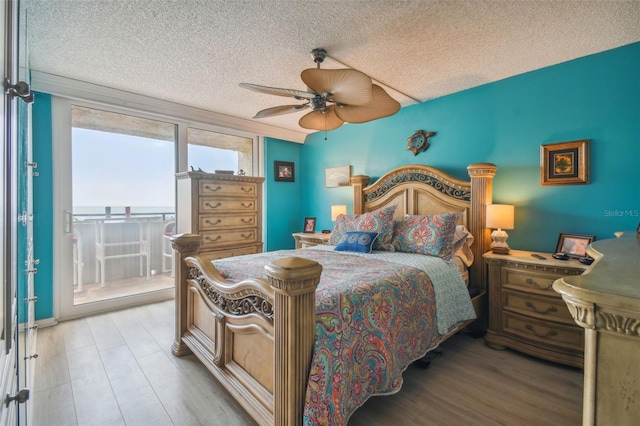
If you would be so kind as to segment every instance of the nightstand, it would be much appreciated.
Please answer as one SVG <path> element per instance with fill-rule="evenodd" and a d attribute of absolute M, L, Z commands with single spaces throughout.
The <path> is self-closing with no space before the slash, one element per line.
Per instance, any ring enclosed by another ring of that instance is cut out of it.
<path fill-rule="evenodd" d="M 292 235 L 295 240 L 295 247 L 296 249 L 300 248 L 311 247 L 322 244 L 329 243 L 330 233 L 301 233 L 293 233 Z"/>
<path fill-rule="evenodd" d="M 525 251 L 511 250 L 509 255 L 501 255 L 488 252 L 483 256 L 488 267 L 489 325 L 485 339 L 487 346 L 500 350 L 509 348 L 551 361 L 583 368 L 584 336 L 583 329 L 576 324 L 560 295 L 553 290 L 552 286 L 555 280 L 564 276 L 582 274 L 588 267 L 573 259 L 564 261 L 554 259 L 551 254 Z M 541 255 L 544 259 L 534 258 L 532 254 Z"/>

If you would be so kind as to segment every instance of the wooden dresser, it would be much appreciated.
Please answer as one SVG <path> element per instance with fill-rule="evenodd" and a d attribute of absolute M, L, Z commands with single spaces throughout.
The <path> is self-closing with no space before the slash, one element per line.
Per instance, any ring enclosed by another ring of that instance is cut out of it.
<path fill-rule="evenodd" d="M 177 233 L 191 233 L 203 235 L 201 252 L 214 259 L 261 252 L 263 248 L 262 233 L 262 185 L 265 178 L 196 172 L 177 173 Z"/>
<path fill-rule="evenodd" d="M 585 275 L 563 277 L 554 283 L 553 288 L 562 295 L 577 324 L 585 328 L 585 348 L 583 418 L 583 425 L 640 425 L 640 235 L 633 231 L 628 231 L 621 238 L 596 241 L 586 250 L 596 261 Z"/>
<path fill-rule="evenodd" d="M 483 255 L 488 267 L 489 309 L 489 326 L 485 339 L 488 346 L 495 349 L 511 348 L 535 356 L 552 361 L 578 367 L 583 367 L 583 330 L 576 325 L 561 297 L 552 288 L 553 282 L 562 276 L 582 274 L 587 267 L 576 260 L 556 260 L 548 253 L 537 253 L 526 251 L 511 250 L 509 255 L 501 255 L 490 252 Z M 544 259 L 534 258 L 532 254 L 544 257 Z"/>

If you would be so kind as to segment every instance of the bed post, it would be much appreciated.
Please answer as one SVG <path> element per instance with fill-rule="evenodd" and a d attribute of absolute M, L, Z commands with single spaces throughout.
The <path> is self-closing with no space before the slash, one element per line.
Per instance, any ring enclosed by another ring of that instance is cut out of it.
<path fill-rule="evenodd" d="M 492 180 L 495 175 L 497 168 L 494 164 L 488 163 L 475 163 L 466 167 L 471 178 L 471 213 L 469 229 L 476 239 L 471 248 L 474 255 L 475 260 L 471 267 L 471 273 L 472 283 L 486 292 L 487 287 L 486 280 L 486 266 L 482 255 L 489 250 L 491 241 L 490 230 L 486 228 L 486 205 L 492 203 Z"/>
<path fill-rule="evenodd" d="M 275 365 L 274 378 L 274 426 L 297 426 L 302 424 L 306 389 L 311 362 L 315 333 L 315 290 L 320 280 L 322 266 L 316 262 L 306 259 L 294 257 L 274 261 L 265 266 L 269 283 L 275 291 L 274 306 Z"/>
<path fill-rule="evenodd" d="M 368 185 L 370 181 L 370 177 L 363 175 L 354 176 L 350 179 L 350 183 L 354 188 L 354 195 L 353 214 L 360 214 L 364 212 L 364 202 L 362 189 Z"/>
<path fill-rule="evenodd" d="M 186 333 L 187 307 L 186 299 L 187 295 L 187 279 L 188 269 L 184 260 L 187 256 L 196 255 L 202 242 L 202 238 L 200 235 L 186 233 L 173 236 L 170 240 L 175 253 L 174 260 L 175 292 L 175 338 L 172 347 L 172 353 L 176 356 L 183 356 L 191 353 L 191 351 L 182 341 L 182 336 Z"/>

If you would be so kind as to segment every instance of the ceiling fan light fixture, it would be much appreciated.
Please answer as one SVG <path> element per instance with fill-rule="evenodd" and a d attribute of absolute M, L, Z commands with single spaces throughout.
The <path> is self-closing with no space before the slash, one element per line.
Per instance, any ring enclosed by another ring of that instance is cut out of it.
<path fill-rule="evenodd" d="M 320 96 L 318 95 L 310 100 L 310 102 L 309 107 L 314 111 L 325 111 L 327 107 L 326 104 L 327 100 L 325 96 Z"/>
<path fill-rule="evenodd" d="M 304 70 L 301 74 L 301 78 L 308 88 L 307 91 L 277 88 L 246 83 L 240 83 L 240 87 L 262 93 L 291 97 L 308 102 L 301 105 L 285 105 L 268 108 L 258 112 L 254 118 L 263 118 L 296 112 L 308 108 L 312 111 L 304 115 L 299 121 L 300 126 L 307 129 L 325 131 L 336 129 L 345 122 L 354 123 L 363 123 L 392 115 L 399 111 L 401 105 L 379 86 L 373 83 L 371 78 L 362 72 L 352 69 L 320 69 L 320 64 L 327 58 L 327 53 L 323 48 L 312 49 L 312 56 L 318 67 Z"/>
<path fill-rule="evenodd" d="M 336 114 L 334 105 L 329 105 L 325 111 L 312 111 L 304 115 L 299 121 L 299 125 L 304 128 L 312 130 L 327 131 L 336 129 L 344 123 Z"/>

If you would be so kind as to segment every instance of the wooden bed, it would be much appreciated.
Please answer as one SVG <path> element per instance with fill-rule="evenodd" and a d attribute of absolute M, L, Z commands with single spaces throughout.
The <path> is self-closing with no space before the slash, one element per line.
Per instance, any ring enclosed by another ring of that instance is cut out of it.
<path fill-rule="evenodd" d="M 315 290 L 320 280 L 322 266 L 316 262 L 300 257 L 280 259 L 264 266 L 267 278 L 248 279 L 235 284 L 226 281 L 207 258 L 198 256 L 201 236 L 181 233 L 171 239 L 176 253 L 176 332 L 172 352 L 177 356 L 194 353 L 260 425 L 302 425 L 305 396 L 315 336 Z M 486 290 L 486 276 L 482 254 L 488 250 L 490 241 L 489 230 L 485 228 L 485 206 L 492 201 L 492 180 L 497 167 L 486 162 L 468 166 L 469 181 L 459 180 L 437 169 L 422 165 L 403 166 L 388 172 L 370 186 L 368 176 L 355 176 L 350 180 L 354 190 L 353 213 L 358 214 L 396 205 L 396 218 L 408 214 L 421 215 L 463 211 L 461 221 L 476 238 L 471 248 L 476 260 L 470 268 L 470 284 L 481 291 L 472 301 L 479 318 L 483 318 Z"/>

